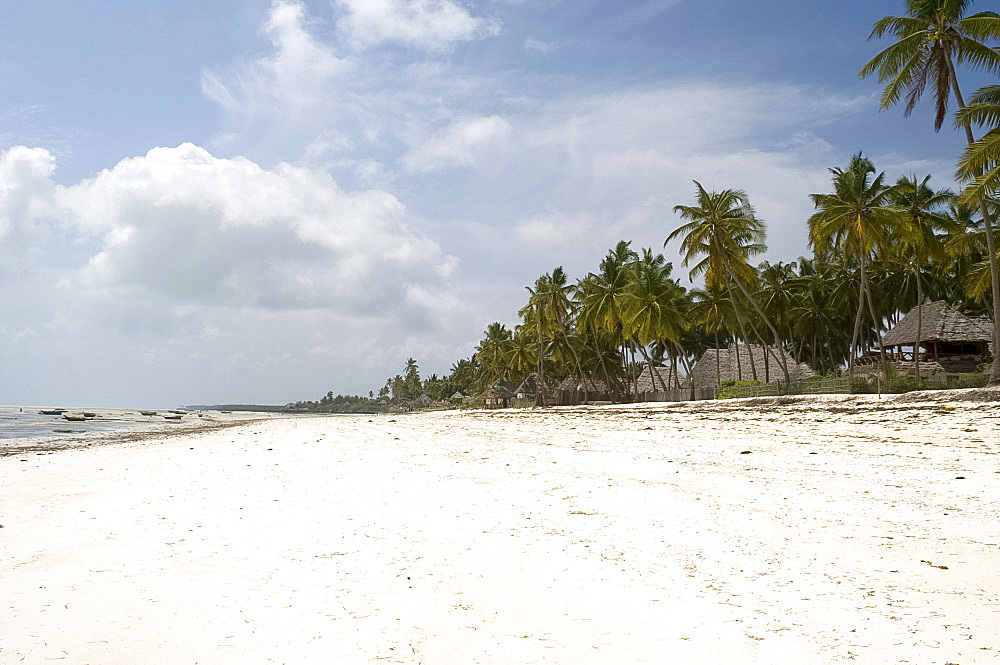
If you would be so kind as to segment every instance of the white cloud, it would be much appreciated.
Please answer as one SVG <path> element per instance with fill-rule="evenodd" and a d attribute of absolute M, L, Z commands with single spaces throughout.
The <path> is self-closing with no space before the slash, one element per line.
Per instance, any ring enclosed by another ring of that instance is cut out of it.
<path fill-rule="evenodd" d="M 352 71 L 354 65 L 349 58 L 339 58 L 331 47 L 318 41 L 308 30 L 305 6 L 297 0 L 274 0 L 267 21 L 262 27 L 262 32 L 271 42 L 274 53 L 237 67 L 226 75 L 206 70 L 202 76 L 202 93 L 229 112 L 240 115 L 251 115 L 262 112 L 277 103 L 285 110 L 299 108 L 325 102 L 329 83 L 344 77 Z"/>
<path fill-rule="evenodd" d="M 554 43 L 544 41 L 528 36 L 524 42 L 524 49 L 537 51 L 543 53 L 551 53 L 555 51 L 557 47 Z"/>
<path fill-rule="evenodd" d="M 447 50 L 456 43 L 499 34 L 503 26 L 497 18 L 478 18 L 473 16 L 461 5 L 451 0 L 337 0 L 345 12 L 338 24 L 355 47 L 364 48 L 388 41 L 397 42 L 410 46 L 435 51 Z"/>
<path fill-rule="evenodd" d="M 487 117 L 470 117 L 455 119 L 449 127 L 439 133 L 424 140 L 422 144 L 414 147 L 403 156 L 402 162 L 406 170 L 417 173 L 426 173 L 457 166 L 469 167 L 475 165 L 477 158 L 483 151 L 503 143 L 510 134 L 510 123 L 505 119 L 496 115 Z"/>

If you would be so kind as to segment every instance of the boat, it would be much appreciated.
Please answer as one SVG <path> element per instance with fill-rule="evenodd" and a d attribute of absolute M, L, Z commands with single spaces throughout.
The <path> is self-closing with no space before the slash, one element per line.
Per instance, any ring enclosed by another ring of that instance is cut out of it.
<path fill-rule="evenodd" d="M 97 414 L 94 412 L 83 412 L 83 416 L 86 418 L 95 418 Z"/>
<path fill-rule="evenodd" d="M 183 414 L 163 414 L 163 418 L 167 420 L 178 421 L 182 420 Z"/>
<path fill-rule="evenodd" d="M 142 410 L 141 409 L 140 414 L 144 416 L 153 416 L 157 415 L 157 411 L 146 410 Z"/>
<path fill-rule="evenodd" d="M 184 410 L 169 410 L 169 413 L 173 414 L 177 414 L 184 415 L 188 412 Z"/>
<path fill-rule="evenodd" d="M 58 409 L 48 409 L 40 410 L 40 414 L 47 415 L 62 415 L 67 409 L 56 408 Z"/>
<path fill-rule="evenodd" d="M 63 414 L 63 416 L 66 420 L 74 422 L 82 422 L 87 420 L 86 416 L 81 415 L 77 415 L 66 413 Z"/>

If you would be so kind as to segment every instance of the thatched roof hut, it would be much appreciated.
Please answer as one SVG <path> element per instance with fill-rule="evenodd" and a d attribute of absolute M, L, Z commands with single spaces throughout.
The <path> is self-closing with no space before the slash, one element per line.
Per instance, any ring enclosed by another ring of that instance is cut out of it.
<path fill-rule="evenodd" d="M 742 344 L 724 349 L 708 349 L 693 368 L 690 378 L 696 388 L 704 388 L 717 386 L 722 382 L 733 380 L 755 380 L 766 382 L 784 381 L 784 375 L 779 358 L 784 357 L 792 381 L 801 381 L 816 374 L 808 364 L 796 362 L 784 348 Z"/>
<path fill-rule="evenodd" d="M 894 350 L 893 359 L 900 367 L 909 368 L 915 360 L 914 352 L 919 353 L 921 361 L 934 362 L 926 368 L 932 372 L 936 370 L 956 372 L 975 371 L 977 364 L 989 358 L 993 339 L 993 324 L 987 317 L 968 317 L 941 300 L 916 307 L 909 312 L 882 338 L 881 343 L 884 348 Z M 918 335 L 918 310 L 921 315 L 919 340 Z M 903 347 L 911 347 L 910 352 L 904 352 Z"/>
<path fill-rule="evenodd" d="M 647 364 L 642 370 L 636 381 L 637 389 L 639 393 L 661 392 L 665 390 L 674 390 L 678 384 L 682 387 L 690 385 L 687 377 L 679 375 L 675 377 L 674 372 L 672 367 L 661 366 L 659 367 L 655 366 L 651 368 L 655 376 L 651 376 L 650 372 L 650 368 Z"/>
<path fill-rule="evenodd" d="M 483 400 L 484 404 L 487 409 L 506 408 L 509 406 L 509 402 L 511 395 L 502 392 L 494 387 L 490 387 L 485 392 L 480 395 L 478 399 Z"/>
<path fill-rule="evenodd" d="M 971 347 L 982 348 L 982 344 L 989 345 L 992 341 L 992 323 L 987 317 L 969 317 L 952 308 L 941 300 L 916 307 L 906 314 L 882 339 L 882 346 L 887 347 L 913 346 L 917 344 L 924 347 L 937 347 L 940 352 L 952 346 L 957 346 L 967 349 Z M 921 313 L 920 340 L 917 339 L 918 309 Z"/>
<path fill-rule="evenodd" d="M 514 391 L 514 395 L 518 398 L 535 398 L 540 392 L 543 394 L 549 394 L 549 389 L 543 379 L 539 376 L 537 372 L 532 372 Z"/>
<path fill-rule="evenodd" d="M 574 392 L 581 392 L 585 391 L 595 393 L 608 393 L 609 389 L 606 383 L 602 380 L 597 380 L 589 378 L 580 379 L 574 376 L 569 376 L 561 382 L 558 387 L 559 391 Z"/>
<path fill-rule="evenodd" d="M 492 388 L 497 390 L 501 395 L 509 399 L 514 396 L 517 386 L 505 378 L 501 378 L 494 381 L 491 385 Z"/>

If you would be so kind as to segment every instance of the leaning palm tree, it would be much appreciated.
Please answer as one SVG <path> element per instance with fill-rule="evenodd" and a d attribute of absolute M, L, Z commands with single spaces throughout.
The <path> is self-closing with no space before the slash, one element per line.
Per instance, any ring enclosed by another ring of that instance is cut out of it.
<path fill-rule="evenodd" d="M 767 248 L 763 243 L 765 236 L 763 223 L 757 218 L 745 192 L 737 189 L 707 192 L 698 181 L 694 181 L 698 206 L 675 205 L 674 211 L 688 221 L 669 234 L 663 245 L 682 235 L 681 248 L 684 257 L 681 265 L 687 266 L 694 262 L 690 272 L 691 278 L 704 274 L 707 287 L 727 286 L 734 282 L 771 332 L 776 344 L 781 337 L 750 293 L 746 285 L 756 283 L 758 277 L 756 269 L 747 262 L 750 257 L 764 252 Z M 791 383 L 784 352 L 778 355 L 786 383 Z"/>
<path fill-rule="evenodd" d="M 834 191 L 830 194 L 810 194 L 817 212 L 809 218 L 809 242 L 818 255 L 826 256 L 838 253 L 853 257 L 859 262 L 860 278 L 857 310 L 851 347 L 849 370 L 852 379 L 864 305 L 867 302 L 873 325 L 877 331 L 879 324 L 872 301 L 867 269 L 875 251 L 888 246 L 902 229 L 900 211 L 892 204 L 890 188 L 884 184 L 884 173 L 875 174 L 875 168 L 871 161 L 860 154 L 854 155 L 846 169 L 836 168 L 830 169 Z M 881 363 L 885 369 L 885 355 L 881 349 Z"/>
<path fill-rule="evenodd" d="M 933 84 L 935 103 L 935 131 L 940 130 L 947 112 L 949 100 L 953 94 L 959 110 L 959 123 L 965 131 L 967 142 L 971 147 L 976 143 L 971 128 L 970 118 L 962 116 L 965 103 L 958 82 L 955 64 L 966 64 L 972 68 L 995 73 L 1000 72 L 1000 51 L 986 42 L 1000 40 L 1000 14 L 990 11 L 966 15 L 972 4 L 971 0 L 906 0 L 906 16 L 888 16 L 876 22 L 868 39 L 893 34 L 898 40 L 878 54 L 860 70 L 861 78 L 876 73 L 880 83 L 886 83 L 881 102 L 882 109 L 886 109 L 897 103 L 904 94 L 907 101 L 903 116 L 908 116 L 916 106 L 929 82 Z M 994 346 L 1000 350 L 1000 268 L 997 263 L 991 216 L 986 206 L 981 205 L 989 257 L 993 300 Z M 1000 383 L 1000 363 L 993 363 L 990 384 Z M 979 171 L 973 171 L 972 176 L 980 176 Z"/>

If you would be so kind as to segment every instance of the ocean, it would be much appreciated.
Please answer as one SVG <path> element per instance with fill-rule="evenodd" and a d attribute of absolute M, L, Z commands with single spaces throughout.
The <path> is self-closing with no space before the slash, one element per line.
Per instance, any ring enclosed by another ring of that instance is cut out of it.
<path fill-rule="evenodd" d="M 12 454 L 28 449 L 42 449 L 84 445 L 88 443 L 106 440 L 120 435 L 165 433 L 178 430 L 187 431 L 266 417 L 264 414 L 245 412 L 234 414 L 212 411 L 172 414 L 167 410 L 157 410 L 155 415 L 143 415 L 135 409 L 95 408 L 68 408 L 65 413 L 76 417 L 85 413 L 94 415 L 84 421 L 69 421 L 62 415 L 42 414 L 42 410 L 52 410 L 52 407 L 25 406 L 0 406 L 0 456 Z M 163 415 L 181 415 L 180 420 L 167 420 Z"/>

